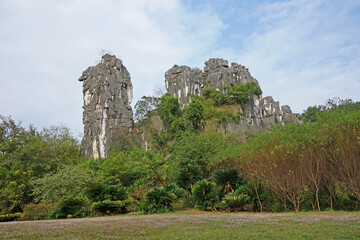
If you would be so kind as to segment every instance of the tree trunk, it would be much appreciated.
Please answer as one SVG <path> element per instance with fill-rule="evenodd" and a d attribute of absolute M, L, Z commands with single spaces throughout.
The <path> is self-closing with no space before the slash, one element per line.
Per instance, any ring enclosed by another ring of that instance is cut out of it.
<path fill-rule="evenodd" d="M 260 206 L 260 211 L 262 214 L 263 206 L 259 197 L 258 191 L 257 188 L 255 181 L 254 182 L 254 187 L 256 194 L 258 202 Z"/>
<path fill-rule="evenodd" d="M 319 189 L 317 185 L 316 186 L 316 201 L 319 213 L 321 210 L 320 210 L 319 195 Z"/>

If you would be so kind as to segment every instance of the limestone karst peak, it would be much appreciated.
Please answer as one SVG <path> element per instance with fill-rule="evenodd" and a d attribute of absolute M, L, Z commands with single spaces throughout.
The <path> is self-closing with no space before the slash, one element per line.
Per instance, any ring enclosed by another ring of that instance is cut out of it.
<path fill-rule="evenodd" d="M 84 112 L 83 111 L 84 134 L 81 146 L 81 154 L 85 157 L 102 158 L 106 157 L 110 147 L 110 141 L 114 130 L 120 128 L 131 129 L 133 126 L 133 113 L 130 104 L 133 97 L 133 89 L 130 75 L 120 59 L 113 55 L 105 54 L 102 58 L 101 62 L 95 66 L 90 67 L 83 72 L 79 80 L 83 82 L 83 94 L 84 102 L 83 106 Z"/>
<path fill-rule="evenodd" d="M 81 152 L 83 157 L 105 158 L 110 148 L 110 142 L 114 130 L 120 128 L 126 131 L 133 131 L 133 113 L 130 104 L 132 100 L 133 92 L 132 84 L 129 73 L 121 60 L 110 54 L 105 54 L 102 58 L 101 62 L 94 66 L 90 67 L 83 72 L 79 80 L 83 82 L 84 110 L 83 116 L 84 130 L 84 135 L 81 147 Z M 221 58 L 212 58 L 204 62 L 204 70 L 202 70 L 183 65 L 175 65 L 165 73 L 165 82 L 168 93 L 174 97 L 178 98 L 180 104 L 183 107 L 189 104 L 191 100 L 188 95 L 195 95 L 202 96 L 204 89 L 211 88 L 224 92 L 229 87 L 239 84 L 254 83 L 260 88 L 258 81 L 250 74 L 249 69 L 242 65 L 237 63 L 233 63 L 229 66 L 228 61 Z M 292 121 L 297 121 L 297 115 L 292 113 L 290 107 L 286 105 L 282 106 L 270 96 L 266 97 L 259 95 L 255 95 L 250 97 L 249 101 L 238 109 L 240 116 L 240 120 L 236 122 L 232 120 L 227 122 L 225 127 L 219 127 L 219 129 L 227 129 L 223 132 L 241 132 L 245 129 L 253 128 L 257 130 L 265 130 L 278 123 L 286 123 Z M 147 141 L 143 131 L 139 131 L 142 136 L 142 141 Z M 146 150 L 147 144 L 144 144 Z"/>

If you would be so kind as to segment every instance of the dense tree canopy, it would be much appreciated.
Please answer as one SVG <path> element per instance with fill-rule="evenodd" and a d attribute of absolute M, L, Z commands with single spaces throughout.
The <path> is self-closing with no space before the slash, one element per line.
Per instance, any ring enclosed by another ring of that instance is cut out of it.
<path fill-rule="evenodd" d="M 0 126 L 0 204 L 1 212 L 13 212 L 22 211 L 24 204 L 31 203 L 34 199 L 34 192 L 33 190 L 35 181 L 42 178 L 47 174 L 55 173 L 62 168 L 71 165 L 76 165 L 79 161 L 79 147 L 76 140 L 71 134 L 68 128 L 61 126 L 54 126 L 39 131 L 31 126 L 26 129 L 9 117 L 0 116 L 1 121 Z"/>
<path fill-rule="evenodd" d="M 302 116 L 303 124 L 276 125 L 269 131 L 246 136 L 226 134 L 219 130 L 219 124 L 238 119 L 239 106 L 251 95 L 262 94 L 254 85 L 239 85 L 227 90 L 226 94 L 211 90 L 205 92 L 205 97 L 192 96 L 190 105 L 181 110 L 177 98 L 166 95 L 159 99 L 158 110 L 166 128 L 160 132 L 152 131 L 152 139 L 147 150 L 141 149 L 135 140 L 135 133 L 123 134 L 119 141 L 113 141 L 113 148 L 106 159 L 80 159 L 78 142 L 65 126 L 54 126 L 39 131 L 33 127 L 25 128 L 9 117 L 1 116 L 0 129 L 0 214 L 12 214 L 26 210 L 25 219 L 59 218 L 74 214 L 78 217 L 85 216 L 97 216 L 103 214 L 118 214 L 130 211 L 141 211 L 146 213 L 165 212 L 173 210 L 174 205 L 193 206 L 204 210 L 255 211 L 350 210 L 358 210 L 360 199 L 360 103 L 349 100 L 331 99 L 326 104 L 307 108 Z M 244 96 L 236 91 L 249 91 Z M 6 215 L 11 220 L 19 215 Z M 228 101 L 234 101 L 234 106 L 228 105 Z"/>

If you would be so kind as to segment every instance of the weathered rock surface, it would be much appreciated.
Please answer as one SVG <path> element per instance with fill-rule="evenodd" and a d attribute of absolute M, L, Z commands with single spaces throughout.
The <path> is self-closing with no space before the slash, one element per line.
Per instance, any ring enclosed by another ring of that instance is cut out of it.
<path fill-rule="evenodd" d="M 131 81 L 130 75 L 125 66 L 123 65 L 121 60 L 112 55 L 107 54 L 102 57 L 101 62 L 95 66 L 90 67 L 83 72 L 79 80 L 83 82 L 83 96 L 84 102 L 83 111 L 84 134 L 81 145 L 81 156 L 91 158 L 105 158 L 109 150 L 112 134 L 115 129 L 122 128 L 130 131 L 133 127 L 133 112 L 130 104 L 133 97 L 133 87 Z"/>
<path fill-rule="evenodd" d="M 107 54 L 102 57 L 101 63 L 91 67 L 84 71 L 79 79 L 83 84 L 84 110 L 83 114 L 84 134 L 81 145 L 81 156 L 91 158 L 106 158 L 110 148 L 114 131 L 120 129 L 126 133 L 134 133 L 143 148 L 148 149 L 153 134 L 166 131 L 157 112 L 153 111 L 149 119 L 138 124 L 134 131 L 133 113 L 130 105 L 133 93 L 130 75 L 121 60 L 111 55 Z M 189 95 L 193 94 L 201 96 L 205 88 L 213 88 L 223 92 L 225 87 L 240 83 L 254 82 L 259 86 L 258 81 L 252 77 L 248 69 L 244 66 L 233 62 L 229 68 L 227 60 L 216 58 L 205 62 L 204 71 L 186 66 L 179 66 L 175 65 L 165 73 L 165 82 L 168 93 L 179 99 L 180 104 L 184 106 L 190 103 Z M 240 121 L 231 120 L 222 125 L 206 127 L 215 127 L 217 131 L 225 133 L 234 133 L 242 137 L 262 130 L 266 130 L 278 123 L 298 122 L 298 115 L 293 113 L 288 105 L 282 106 L 271 97 L 253 96 L 246 105 L 233 106 L 234 114 L 240 113 Z"/>
<path fill-rule="evenodd" d="M 165 82 L 168 92 L 173 96 L 179 98 L 180 104 L 184 106 L 190 103 L 188 96 L 192 94 L 202 96 L 203 89 L 208 88 L 214 88 L 219 91 L 223 91 L 225 87 L 240 83 L 244 84 L 248 82 L 254 82 L 259 86 L 258 81 L 252 77 L 248 69 L 244 66 L 233 62 L 229 68 L 228 61 L 220 58 L 213 58 L 205 62 L 204 72 L 198 69 L 193 69 L 187 66 L 174 66 L 165 73 Z M 290 107 L 286 105 L 281 107 L 279 102 L 273 100 L 271 96 L 265 98 L 254 96 L 249 100 L 248 106 L 243 106 L 243 114 L 240 123 L 228 123 L 225 131 L 236 132 L 240 132 L 244 130 L 244 126 L 255 126 L 261 129 L 268 129 L 272 126 L 280 122 L 285 123 L 292 121 L 298 121 L 297 115 L 292 113 Z"/>
<path fill-rule="evenodd" d="M 175 97 L 179 98 L 180 104 L 185 105 L 189 103 L 188 95 L 193 94 L 201 96 L 204 88 L 214 88 L 221 91 L 226 86 L 233 85 L 239 83 L 245 84 L 247 82 L 254 82 L 259 85 L 257 80 L 253 78 L 248 70 L 245 66 L 236 63 L 232 63 L 230 68 L 228 65 L 228 61 L 220 58 L 214 58 L 205 62 L 204 72 L 198 69 L 193 69 L 187 66 L 179 66 L 175 65 L 165 73 L 165 82 L 168 92 Z"/>

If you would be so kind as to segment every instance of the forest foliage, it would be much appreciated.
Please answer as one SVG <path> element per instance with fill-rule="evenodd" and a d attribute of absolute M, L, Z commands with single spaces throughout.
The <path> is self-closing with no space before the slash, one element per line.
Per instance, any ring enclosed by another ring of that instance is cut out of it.
<path fill-rule="evenodd" d="M 60 126 L 39 130 L 33 127 L 25 128 L 9 117 L 1 116 L 0 129 L 0 214 L 2 220 L 27 219 L 42 219 L 119 214 L 134 211 L 149 213 L 161 213 L 171 211 L 176 207 L 191 206 L 210 211 L 289 211 L 359 210 L 360 192 L 360 103 L 349 100 L 332 99 L 324 105 L 309 107 L 302 115 L 303 124 L 277 125 L 267 132 L 262 132 L 250 137 L 245 143 L 235 135 L 220 133 L 211 128 L 203 127 L 211 121 L 220 122 L 238 118 L 238 114 L 227 110 L 232 104 L 236 109 L 246 104 L 241 95 L 222 93 L 209 90 L 205 97 L 192 97 L 190 104 L 182 110 L 176 98 L 166 95 L 156 100 L 149 98 L 151 107 L 140 115 L 145 118 L 155 104 L 167 131 L 154 133 L 154 139 L 162 139 L 160 144 L 152 143 L 151 148 L 146 151 L 135 144 L 129 144 L 125 146 L 114 146 L 106 159 L 80 159 L 79 143 L 66 127 Z M 260 93 L 257 89 L 247 88 L 249 96 Z M 121 140 L 113 143 L 121 145 Z M 150 105 L 143 102 L 142 106 Z M 235 95 L 237 100 L 231 100 Z"/>

